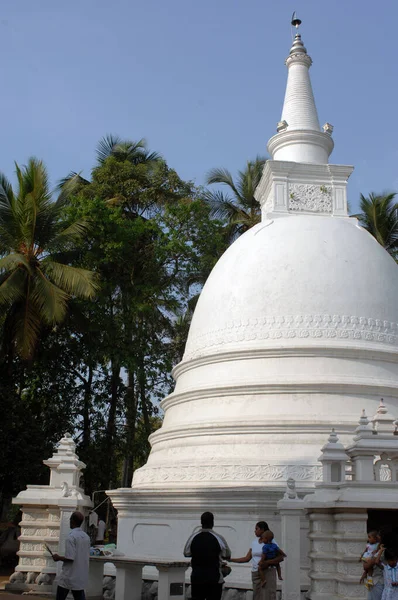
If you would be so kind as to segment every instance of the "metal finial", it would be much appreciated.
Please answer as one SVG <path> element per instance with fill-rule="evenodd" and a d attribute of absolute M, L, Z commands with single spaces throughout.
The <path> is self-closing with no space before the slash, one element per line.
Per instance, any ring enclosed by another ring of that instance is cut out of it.
<path fill-rule="evenodd" d="M 296 11 L 294 11 L 292 15 L 291 24 L 294 28 L 295 26 L 297 30 L 298 28 L 302 22 L 298 17 L 297 19 Z"/>

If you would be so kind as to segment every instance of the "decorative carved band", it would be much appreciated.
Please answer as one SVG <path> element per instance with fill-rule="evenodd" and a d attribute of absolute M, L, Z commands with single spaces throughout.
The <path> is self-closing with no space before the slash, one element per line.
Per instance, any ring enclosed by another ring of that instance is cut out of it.
<path fill-rule="evenodd" d="M 135 471 L 133 479 L 133 485 L 160 483 L 202 482 L 213 482 L 231 483 L 255 481 L 259 484 L 266 481 L 284 482 L 291 477 L 298 482 L 313 483 L 322 480 L 322 467 L 317 465 L 280 465 L 268 464 L 266 465 L 226 465 L 214 466 L 208 465 L 198 466 L 182 465 L 174 467 L 143 467 Z"/>
<path fill-rule="evenodd" d="M 309 184 L 289 184 L 289 211 L 300 211 L 324 213 L 332 213 L 332 189 L 330 186 Z"/>
<path fill-rule="evenodd" d="M 200 336 L 195 337 L 194 344 L 188 342 L 188 351 L 184 357 L 184 360 L 200 355 L 206 348 L 255 340 L 292 339 L 296 338 L 303 339 L 309 338 L 314 339 L 326 338 L 332 340 L 346 340 L 376 342 L 387 344 L 398 345 L 398 324 L 390 321 L 356 316 L 324 315 L 290 315 L 284 316 L 251 318 L 244 320 L 237 319 L 229 322 L 225 327 L 212 331 L 207 332 Z"/>

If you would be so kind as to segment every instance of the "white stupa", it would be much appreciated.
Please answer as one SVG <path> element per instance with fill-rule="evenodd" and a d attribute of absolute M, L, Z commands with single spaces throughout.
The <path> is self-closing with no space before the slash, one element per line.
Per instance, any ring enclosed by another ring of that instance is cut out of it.
<path fill-rule="evenodd" d="M 354 167 L 328 163 L 333 147 L 331 124 L 320 127 L 309 74 L 312 61 L 297 32 L 286 63 L 289 72 L 281 120 L 267 147 L 272 160 L 267 161 L 256 196 L 262 207 L 262 222 L 240 237 L 219 260 L 202 291 L 191 326 L 183 360 L 174 370 L 176 390 L 161 403 L 165 414 L 163 427 L 150 437 L 152 448 L 147 464 L 135 472 L 131 488 L 109 492 L 120 513 L 119 542 L 122 551 L 130 555 L 152 552 L 172 557 L 181 556 L 183 544 L 204 509 L 215 512 L 216 527 L 230 541 L 234 554 L 247 553 L 255 520 L 268 519 L 278 536 L 276 502 L 282 496 L 287 478 L 295 478 L 298 489 L 312 488 L 321 475 L 319 452 L 333 426 L 344 444 L 351 438 L 362 409 L 374 415 L 382 397 L 392 413 L 398 413 L 398 269 L 393 259 L 347 212 L 346 183 Z M 246 579 L 246 572 L 239 566 L 234 579 Z"/>

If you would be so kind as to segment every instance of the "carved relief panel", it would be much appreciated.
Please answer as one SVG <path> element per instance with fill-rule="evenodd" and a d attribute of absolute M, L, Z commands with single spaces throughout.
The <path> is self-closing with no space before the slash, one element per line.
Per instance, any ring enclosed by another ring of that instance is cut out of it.
<path fill-rule="evenodd" d="M 289 211 L 301 212 L 332 213 L 332 186 L 309 184 L 300 184 L 296 183 L 289 185 Z"/>

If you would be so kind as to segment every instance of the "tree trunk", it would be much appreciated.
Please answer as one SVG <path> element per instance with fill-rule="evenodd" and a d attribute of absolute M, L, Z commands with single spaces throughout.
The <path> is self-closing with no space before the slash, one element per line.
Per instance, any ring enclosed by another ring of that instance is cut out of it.
<path fill-rule="evenodd" d="M 106 431 L 105 448 L 105 459 L 104 482 L 104 489 L 113 487 L 116 483 L 115 445 L 116 429 L 116 414 L 119 395 L 120 373 L 121 368 L 120 365 L 112 360 L 111 367 L 111 393 Z"/>
<path fill-rule="evenodd" d="M 144 422 L 144 426 L 147 437 L 151 434 L 152 430 L 149 415 L 146 393 L 146 381 L 144 361 L 143 355 L 139 357 L 139 367 L 138 374 L 140 394 L 140 401 L 143 418 Z"/>
<path fill-rule="evenodd" d="M 90 364 L 88 368 L 89 370 L 87 379 L 83 381 L 84 392 L 83 407 L 83 421 L 82 444 L 82 448 L 83 452 L 87 452 L 90 445 L 91 433 L 91 424 L 90 420 L 92 387 L 93 375 L 93 369 Z"/>
<path fill-rule="evenodd" d="M 134 446 L 136 429 L 137 409 L 137 398 L 135 393 L 134 384 L 135 379 L 133 370 L 129 370 L 127 375 L 128 379 L 128 386 L 126 394 L 126 449 L 123 468 L 123 476 L 122 487 L 128 487 L 131 485 L 134 468 Z"/>

